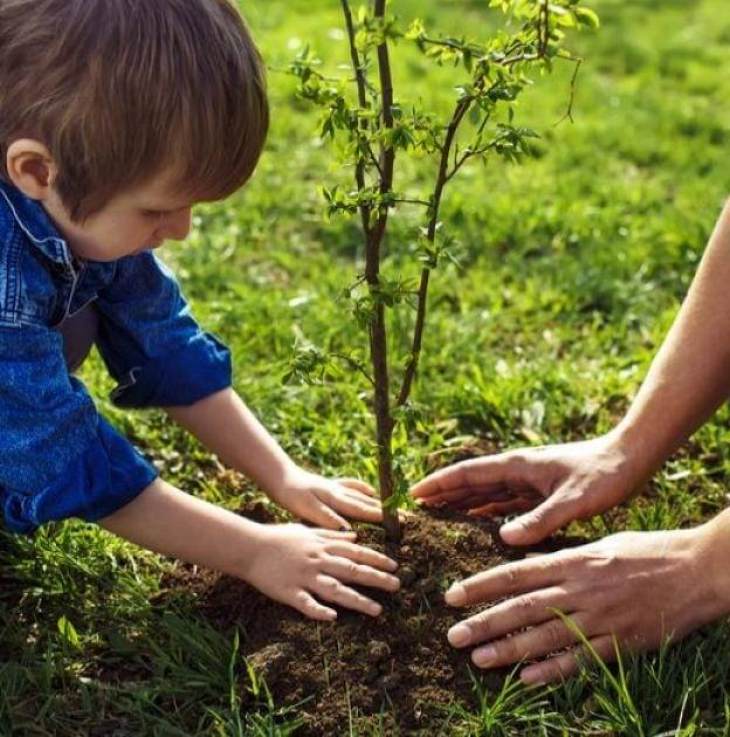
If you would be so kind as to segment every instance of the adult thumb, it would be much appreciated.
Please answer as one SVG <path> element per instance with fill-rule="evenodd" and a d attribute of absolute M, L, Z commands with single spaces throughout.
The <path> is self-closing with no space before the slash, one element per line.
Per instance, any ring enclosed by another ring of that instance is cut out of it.
<path fill-rule="evenodd" d="M 575 499 L 567 498 L 558 491 L 538 506 L 529 512 L 503 525 L 500 529 L 500 535 L 506 544 L 515 545 L 530 545 L 540 542 L 557 530 L 575 519 L 579 516 Z"/>

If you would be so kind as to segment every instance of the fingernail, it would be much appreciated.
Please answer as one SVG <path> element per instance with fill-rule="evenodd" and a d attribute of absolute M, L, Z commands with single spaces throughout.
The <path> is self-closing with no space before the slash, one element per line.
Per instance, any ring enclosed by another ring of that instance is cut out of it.
<path fill-rule="evenodd" d="M 457 624 L 450 629 L 447 636 L 450 644 L 455 647 L 462 647 L 468 644 L 471 635 L 470 630 L 465 624 Z"/>
<path fill-rule="evenodd" d="M 496 650 L 491 646 L 487 646 L 473 651 L 472 658 L 473 662 L 479 667 L 487 667 L 495 661 L 497 656 Z"/>
<path fill-rule="evenodd" d="M 525 531 L 525 526 L 520 520 L 514 520 L 503 525 L 500 529 L 500 535 L 506 542 L 505 535 L 509 536 L 515 533 L 519 533 Z"/>
<path fill-rule="evenodd" d="M 464 588 L 461 584 L 455 584 L 446 592 L 445 597 L 446 603 L 452 606 L 463 606 L 466 602 L 466 592 Z"/>
<path fill-rule="evenodd" d="M 521 523 L 516 520 L 513 520 L 501 526 L 500 530 L 500 534 L 506 533 L 510 533 L 518 530 L 522 526 Z"/>
<path fill-rule="evenodd" d="M 540 686 L 549 684 L 549 679 L 545 677 L 540 667 L 529 668 L 529 667 L 522 670 L 520 674 L 520 679 L 525 685 L 534 686 Z"/>
<path fill-rule="evenodd" d="M 382 612 L 382 607 L 379 605 L 374 605 L 370 607 L 370 611 L 373 616 L 379 616 Z"/>

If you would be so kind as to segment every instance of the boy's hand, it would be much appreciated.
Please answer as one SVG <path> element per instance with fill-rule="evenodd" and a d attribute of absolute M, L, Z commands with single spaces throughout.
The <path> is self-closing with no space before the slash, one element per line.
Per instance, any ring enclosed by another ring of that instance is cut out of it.
<path fill-rule="evenodd" d="M 354 544 L 355 534 L 313 529 L 297 524 L 261 526 L 252 558 L 246 562 L 241 577 L 270 598 L 293 607 L 314 620 L 331 621 L 338 617 L 335 610 L 320 603 L 318 599 L 376 617 L 381 613 L 383 607 L 345 584 L 373 587 L 391 592 L 398 591 L 400 580 L 392 574 L 397 568 L 397 563 L 376 551 Z"/>
<path fill-rule="evenodd" d="M 380 502 L 376 499 L 374 490 L 367 483 L 354 479 L 328 479 L 300 468 L 296 466 L 287 476 L 285 482 L 269 495 L 272 499 L 298 517 L 324 528 L 342 530 L 350 530 L 350 525 L 344 516 L 368 522 L 382 522 L 382 510 Z"/>

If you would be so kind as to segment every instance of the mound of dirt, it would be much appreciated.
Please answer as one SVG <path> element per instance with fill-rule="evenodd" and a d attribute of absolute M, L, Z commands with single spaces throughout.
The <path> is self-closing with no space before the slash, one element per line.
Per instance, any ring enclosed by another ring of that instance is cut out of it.
<path fill-rule="evenodd" d="M 321 624 L 308 621 L 290 608 L 276 604 L 242 582 L 225 576 L 207 576 L 180 568 L 167 586 L 187 585 L 196 590 L 203 615 L 220 630 L 237 626 L 242 632 L 242 650 L 248 662 L 265 681 L 277 706 L 298 705 L 296 711 L 306 722 L 297 735 L 313 737 L 349 734 L 350 721 L 382 714 L 384 734 L 424 734 L 443 719 L 447 707 L 457 701 L 470 708 L 476 704 L 469 654 L 451 649 L 446 639 L 447 630 L 466 614 L 444 605 L 443 593 L 453 581 L 526 554 L 505 548 L 497 535 L 497 522 L 450 515 L 418 513 L 408 518 L 400 546 L 386 545 L 381 529 L 365 525 L 358 530 L 359 541 L 388 554 L 400 563 L 401 592 L 393 595 L 365 592 L 383 604 L 384 612 L 377 620 L 340 609 L 337 622 Z M 486 686 L 499 687 L 505 672 L 478 674 Z M 248 514 L 264 521 L 260 506 Z M 180 581 L 188 575 L 196 580 Z"/>

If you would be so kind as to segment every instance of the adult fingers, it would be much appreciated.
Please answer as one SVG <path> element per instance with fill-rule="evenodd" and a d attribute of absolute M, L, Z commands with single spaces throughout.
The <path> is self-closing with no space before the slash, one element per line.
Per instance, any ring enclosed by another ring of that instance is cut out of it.
<path fill-rule="evenodd" d="M 461 488 L 435 493 L 427 497 L 421 498 L 417 498 L 417 502 L 425 506 L 442 506 L 447 505 L 455 508 L 468 500 L 476 500 L 486 504 L 489 501 L 503 501 L 515 495 L 502 484 L 496 484 L 488 487 L 481 488 L 477 490 L 470 488 Z"/>
<path fill-rule="evenodd" d="M 350 478 L 340 478 L 335 480 L 338 483 L 345 486 L 372 497 L 376 496 L 376 491 L 372 486 L 358 479 Z"/>
<path fill-rule="evenodd" d="M 504 516 L 518 512 L 523 512 L 535 508 L 536 500 L 523 497 L 519 497 L 511 500 L 500 502 L 496 502 L 474 507 L 470 507 L 468 512 L 469 516 L 476 517 Z"/>
<path fill-rule="evenodd" d="M 449 505 L 450 508 L 457 511 L 468 511 L 478 507 L 486 506 L 483 496 L 479 495 L 470 495 L 462 500 Z M 502 503 L 507 500 L 501 500 Z"/>
<path fill-rule="evenodd" d="M 510 595 L 519 594 L 561 583 L 564 577 L 562 569 L 563 553 L 554 553 L 505 564 L 480 573 L 456 583 L 446 593 L 445 598 L 448 605 L 461 607 L 495 600 Z"/>
<path fill-rule="evenodd" d="M 415 498 L 424 499 L 436 494 L 455 489 L 467 489 L 482 488 L 486 485 L 495 484 L 523 483 L 531 480 L 534 473 L 530 470 L 535 461 L 528 460 L 522 451 L 511 451 L 503 454 L 467 460 L 437 471 L 411 487 L 411 493 Z"/>
<path fill-rule="evenodd" d="M 398 578 L 390 574 L 369 566 L 356 563 L 351 560 L 330 555 L 325 561 L 322 567 L 322 571 L 343 582 L 381 589 L 390 592 L 396 592 L 400 587 L 400 582 Z"/>
<path fill-rule="evenodd" d="M 494 668 L 544 656 L 556 652 L 576 643 L 577 635 L 560 618 L 554 618 L 524 632 L 500 639 L 478 648 L 472 654 L 472 660 L 479 668 Z M 584 632 L 588 619 L 587 613 L 578 613 L 571 617 L 576 627 Z"/>
<path fill-rule="evenodd" d="M 557 491 L 538 506 L 522 516 L 503 525 L 500 530 L 500 535 L 505 542 L 512 545 L 530 545 L 541 541 L 560 528 L 572 521 L 581 517 L 583 513 L 581 495 L 573 491 L 565 489 Z"/>
<path fill-rule="evenodd" d="M 536 592 L 509 599 L 482 611 L 458 623 L 449 630 L 448 639 L 452 646 L 461 648 L 501 638 L 529 626 L 534 626 L 555 619 L 555 609 L 572 613 L 575 608 L 575 602 L 571 600 L 571 594 L 561 587 L 550 587 Z"/>
<path fill-rule="evenodd" d="M 315 579 L 314 592 L 323 599 L 355 611 L 375 617 L 381 615 L 382 609 L 380 605 L 351 588 L 344 585 L 334 577 L 323 574 L 319 574 Z"/>
<path fill-rule="evenodd" d="M 387 571 L 395 571 L 398 567 L 397 563 L 383 554 L 369 548 L 363 546 L 345 542 L 330 543 L 325 550 L 330 554 L 346 558 L 357 563 L 367 565 Z"/>
<path fill-rule="evenodd" d="M 298 610 L 308 618 L 319 621 L 334 621 L 337 617 L 337 613 L 334 609 L 321 605 L 311 594 L 304 590 L 300 590 L 294 594 L 290 601 L 286 601 L 289 605 Z"/>
<path fill-rule="evenodd" d="M 616 641 L 612 635 L 603 635 L 589 640 L 592 651 L 584 645 L 572 649 L 542 662 L 525 667 L 520 674 L 521 680 L 528 685 L 546 684 L 567 679 L 577 673 L 581 668 L 595 660 L 595 655 L 604 662 L 611 662 L 617 659 L 617 652 Z"/>

